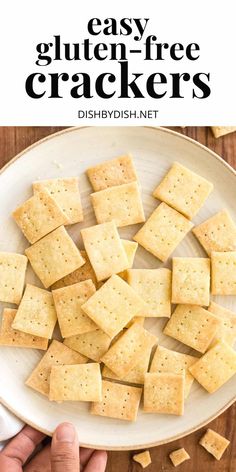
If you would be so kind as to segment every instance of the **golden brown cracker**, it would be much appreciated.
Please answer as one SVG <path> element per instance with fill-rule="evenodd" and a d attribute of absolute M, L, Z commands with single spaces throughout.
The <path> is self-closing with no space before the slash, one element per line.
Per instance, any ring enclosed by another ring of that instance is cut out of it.
<path fill-rule="evenodd" d="M 87 170 L 87 175 L 94 190 L 94 191 L 98 191 L 114 186 L 129 183 L 137 180 L 137 177 L 131 154 L 123 155 L 111 160 L 102 163 L 88 169 Z"/>
<path fill-rule="evenodd" d="M 93 403 L 91 407 L 91 413 L 95 415 L 103 416 L 113 418 L 130 421 L 135 421 L 137 417 L 138 410 L 142 392 L 141 388 L 130 386 L 125 385 L 103 380 L 102 383 L 102 401 Z"/>
<path fill-rule="evenodd" d="M 111 221 L 114 221 L 117 227 L 122 227 L 144 222 L 145 218 L 141 197 L 140 188 L 137 182 L 130 183 L 108 188 L 104 190 L 91 194 L 91 199 L 97 222 L 99 224 Z"/>
<path fill-rule="evenodd" d="M 68 223 L 68 219 L 53 197 L 50 194 L 47 190 L 42 190 L 26 201 L 13 212 L 12 215 L 17 224 L 29 242 L 33 244 L 40 239 L 60 226 Z"/>
<path fill-rule="evenodd" d="M 113 275 L 83 306 L 82 304 L 82 308 L 85 312 L 106 334 L 112 338 L 122 330 L 133 317 L 138 315 L 145 310 L 145 303 L 131 287 L 117 275 Z"/>
<path fill-rule="evenodd" d="M 156 189 L 154 190 L 153 195 L 160 200 L 163 201 L 190 219 L 194 217 L 203 205 L 213 189 L 212 183 L 177 162 L 175 162 L 170 169 Z"/>
<path fill-rule="evenodd" d="M 136 234 L 133 238 L 136 241 L 148 251 L 162 261 L 165 262 L 185 236 L 189 232 L 193 225 L 188 219 L 165 203 L 161 203 L 148 218 L 146 222 Z"/>
<path fill-rule="evenodd" d="M 35 336 L 51 339 L 56 323 L 57 317 L 52 295 L 51 292 L 29 284 L 27 284 L 24 294 L 19 306 L 12 325 L 13 328 Z"/>
<path fill-rule="evenodd" d="M 0 252 L 0 301 L 4 302 L 13 303 L 18 305 L 21 299 L 24 287 L 26 270 L 27 266 L 27 258 L 23 255 L 14 253 Z"/>
<path fill-rule="evenodd" d="M 74 242 L 69 235 L 63 226 L 61 226 L 28 248 L 27 248 L 25 252 L 36 274 L 46 288 L 50 287 L 54 283 L 85 264 L 85 262 Z"/>

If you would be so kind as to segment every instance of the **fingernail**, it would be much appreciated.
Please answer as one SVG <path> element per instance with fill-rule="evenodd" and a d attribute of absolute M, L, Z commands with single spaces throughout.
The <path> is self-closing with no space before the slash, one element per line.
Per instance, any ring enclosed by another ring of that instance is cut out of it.
<path fill-rule="evenodd" d="M 74 442 L 75 438 L 75 430 L 74 426 L 68 423 L 67 423 L 60 425 L 57 429 L 56 433 L 56 437 L 57 441 L 62 442 Z"/>

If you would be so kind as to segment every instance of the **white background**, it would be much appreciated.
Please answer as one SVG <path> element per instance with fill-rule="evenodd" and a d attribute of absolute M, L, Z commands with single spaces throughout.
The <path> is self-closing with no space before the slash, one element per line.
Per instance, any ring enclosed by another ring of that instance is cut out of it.
<path fill-rule="evenodd" d="M 0 49 L 1 64 L 0 83 L 0 125 L 80 125 L 84 124 L 97 125 L 199 125 L 236 125 L 235 106 L 235 27 L 234 2 L 229 0 L 223 2 L 212 2 L 200 0 L 193 2 L 189 0 L 168 1 L 148 0 L 140 2 L 132 0 L 106 1 L 90 0 L 86 2 L 71 0 L 41 0 L 37 2 L 25 0 L 18 1 L 8 0 L 1 7 Z M 46 97 L 38 100 L 31 99 L 25 92 L 25 81 L 27 76 L 33 72 L 41 72 L 45 74 L 52 72 L 67 72 L 71 75 L 77 72 L 89 72 L 93 80 L 101 72 L 113 72 L 119 70 L 115 61 L 92 62 L 74 61 L 58 61 L 48 67 L 38 67 L 34 64 L 37 58 L 36 45 L 40 42 L 51 42 L 53 35 L 60 34 L 63 42 L 80 42 L 85 38 L 90 38 L 92 42 L 126 42 L 129 48 L 138 46 L 138 42 L 132 41 L 136 31 L 128 38 L 116 36 L 104 37 L 102 35 L 91 38 L 87 31 L 88 20 L 94 17 L 103 18 L 140 18 L 149 17 L 150 21 L 144 35 L 155 34 L 160 42 L 174 43 L 179 41 L 185 45 L 192 42 L 200 43 L 200 58 L 196 61 L 174 61 L 168 58 L 164 61 L 144 61 L 138 56 L 134 55 L 129 58 L 129 67 L 131 72 L 144 72 L 146 76 L 155 72 L 162 72 L 167 75 L 172 72 L 188 72 L 192 74 L 199 72 L 211 72 L 211 94 L 209 98 L 201 100 L 191 98 L 190 82 L 184 85 L 185 99 L 172 99 L 167 96 L 159 100 L 149 98 L 141 99 L 122 99 L 114 98 L 107 100 L 97 98 L 89 99 L 73 99 L 70 95 L 70 82 L 63 85 L 64 99 L 50 99 Z M 78 110 L 107 110 L 122 109 L 137 110 L 142 109 L 160 110 L 155 120 L 97 120 L 78 120 Z"/>

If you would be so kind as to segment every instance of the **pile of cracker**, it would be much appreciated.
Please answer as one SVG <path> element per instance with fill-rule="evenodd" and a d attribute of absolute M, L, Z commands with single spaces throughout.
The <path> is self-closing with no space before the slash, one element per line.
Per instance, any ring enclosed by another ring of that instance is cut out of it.
<path fill-rule="evenodd" d="M 0 252 L 0 301 L 16 304 L 18 308 L 4 308 L 0 337 L 0 345 L 34 348 L 47 351 L 26 381 L 27 386 L 48 397 L 50 401 L 91 401 L 91 414 L 132 421 L 136 419 L 142 394 L 144 412 L 180 415 L 184 414 L 184 404 L 195 378 L 208 393 L 215 392 L 236 373 L 236 353 L 233 348 L 236 336 L 236 314 L 211 300 L 209 295 L 236 295 L 236 226 L 227 210 L 223 209 L 194 228 L 192 220 L 213 190 L 213 185 L 204 178 L 178 163 L 174 163 L 153 192 L 153 196 L 161 201 L 151 215 L 145 219 L 139 183 L 131 156 L 127 155 L 105 162 L 87 170 L 87 175 L 94 191 L 91 195 L 91 201 L 97 221 L 96 225 L 80 229 L 84 247 L 80 251 L 64 227 L 84 220 L 77 178 L 53 179 L 33 183 L 33 196 L 18 207 L 11 215 L 30 244 L 24 255 Z M 138 244 L 164 263 L 191 229 L 205 251 L 208 257 L 173 257 L 171 270 L 165 267 L 154 269 L 132 269 Z M 144 319 L 149 318 L 169 318 L 163 332 L 194 350 L 191 355 L 171 350 L 157 343 L 156 336 L 144 328 Z M 117 228 L 140 223 L 140 228 L 131 241 L 121 239 Z M 24 282 L 28 260 L 44 288 Z M 48 348 L 57 320 L 63 341 L 53 339 Z M 177 305 L 171 315 L 171 304 Z"/>

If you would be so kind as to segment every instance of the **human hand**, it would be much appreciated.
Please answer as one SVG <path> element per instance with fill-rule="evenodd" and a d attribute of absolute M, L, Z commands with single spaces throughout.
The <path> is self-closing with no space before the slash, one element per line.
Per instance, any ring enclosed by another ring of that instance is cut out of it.
<path fill-rule="evenodd" d="M 107 455 L 105 451 L 95 451 L 91 449 L 79 448 L 79 444 L 77 434 L 75 428 L 69 423 L 63 423 L 56 428 L 51 444 L 45 447 L 33 457 L 27 465 L 24 465 L 28 459 L 45 437 L 45 435 L 28 426 L 24 427 L 22 431 L 14 438 L 6 446 L 0 453 L 0 472 L 81 472 L 105 472 L 107 459 Z"/>

